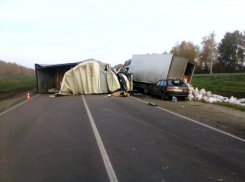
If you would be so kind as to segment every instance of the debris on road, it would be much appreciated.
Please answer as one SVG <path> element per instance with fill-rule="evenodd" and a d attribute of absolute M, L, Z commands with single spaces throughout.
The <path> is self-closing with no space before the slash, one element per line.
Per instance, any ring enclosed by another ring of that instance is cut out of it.
<path fill-rule="evenodd" d="M 148 103 L 148 105 L 153 106 L 157 106 L 157 104 L 152 103 Z"/>
<path fill-rule="evenodd" d="M 122 91 L 117 91 L 119 92 L 114 92 L 112 95 L 112 96 L 117 97 L 126 97 L 130 96 L 130 94 L 126 92 Z"/>
<path fill-rule="evenodd" d="M 217 181 L 223 181 L 223 179 L 217 179 Z"/>
<path fill-rule="evenodd" d="M 51 88 L 53 89 L 48 89 L 48 92 L 51 93 L 55 93 L 59 92 L 59 90 L 55 88 Z"/>
<path fill-rule="evenodd" d="M 211 93 L 213 92 L 207 91 L 203 88 L 200 90 L 197 88 L 194 89 L 190 84 L 186 83 L 188 86 L 190 91 L 188 97 L 190 101 L 193 100 L 195 101 L 200 100 L 198 101 L 202 100 L 206 102 L 211 103 L 217 102 L 233 104 L 234 105 L 245 106 L 245 98 L 239 99 L 236 98 L 232 96 L 230 98 L 219 95 L 213 94 Z"/>
<path fill-rule="evenodd" d="M 144 94 L 140 93 L 135 93 L 134 91 L 133 95 L 136 96 L 142 96 Z"/>
<path fill-rule="evenodd" d="M 172 102 L 177 102 L 177 98 L 174 96 L 172 96 Z"/>

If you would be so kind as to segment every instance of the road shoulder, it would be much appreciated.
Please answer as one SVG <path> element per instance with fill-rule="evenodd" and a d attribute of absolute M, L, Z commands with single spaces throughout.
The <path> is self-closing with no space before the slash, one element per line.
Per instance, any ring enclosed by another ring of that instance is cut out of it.
<path fill-rule="evenodd" d="M 6 99 L 0 101 L 0 113 L 3 112 L 8 109 L 26 100 L 27 100 L 27 94 L 29 91 L 31 98 L 37 94 L 35 89 L 27 91 L 26 91 L 19 93 L 15 95 L 10 98 Z"/>
<path fill-rule="evenodd" d="M 163 108 L 176 113 L 195 120 L 226 132 L 242 138 L 245 138 L 245 112 L 243 112 L 229 108 L 202 102 L 198 101 L 177 101 L 179 102 L 164 101 L 158 98 L 147 96 L 139 96 L 141 97 L 136 97 L 148 103 L 154 103 Z"/>

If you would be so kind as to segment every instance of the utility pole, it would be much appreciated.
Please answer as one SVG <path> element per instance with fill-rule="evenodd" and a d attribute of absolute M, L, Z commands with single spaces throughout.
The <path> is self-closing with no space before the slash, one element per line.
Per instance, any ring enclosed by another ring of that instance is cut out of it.
<path fill-rule="evenodd" d="M 180 53 L 180 45 L 178 41 L 178 57 Z"/>
<path fill-rule="evenodd" d="M 210 74 L 214 73 L 212 71 L 213 59 L 212 61 L 213 57 L 213 49 L 214 35 L 214 30 L 212 34 L 211 37 L 212 35 L 211 48 L 211 53 L 210 60 L 211 58 L 210 63 Z"/>

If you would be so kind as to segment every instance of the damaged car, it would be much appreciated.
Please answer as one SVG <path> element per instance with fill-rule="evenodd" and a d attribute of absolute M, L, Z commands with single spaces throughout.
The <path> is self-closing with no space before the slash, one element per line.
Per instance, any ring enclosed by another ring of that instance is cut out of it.
<path fill-rule="evenodd" d="M 159 96 L 164 100 L 168 99 L 173 96 L 182 98 L 184 101 L 187 97 L 188 98 L 189 91 L 188 87 L 182 80 L 176 79 L 162 79 L 164 80 L 160 80 L 151 88 L 150 93 L 153 96 Z"/>

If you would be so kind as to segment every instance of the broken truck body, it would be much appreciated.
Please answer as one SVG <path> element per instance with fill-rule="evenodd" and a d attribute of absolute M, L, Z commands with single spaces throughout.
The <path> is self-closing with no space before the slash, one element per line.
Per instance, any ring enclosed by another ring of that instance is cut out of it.
<path fill-rule="evenodd" d="M 128 72 L 129 74 L 133 74 L 134 82 L 134 86 L 138 88 L 140 88 L 144 90 L 144 94 L 148 94 L 152 86 L 162 79 L 178 79 L 183 80 L 183 77 L 186 76 L 189 83 L 191 83 L 191 82 L 195 67 L 195 63 L 189 61 L 188 58 L 178 56 L 171 54 L 147 54 L 145 55 L 133 55 L 132 59 L 129 66 Z"/>
<path fill-rule="evenodd" d="M 118 90 L 130 91 L 133 87 L 127 84 L 130 81 L 127 79 L 127 75 L 123 75 L 123 73 L 117 73 L 112 70 L 109 64 L 104 63 L 91 59 L 89 59 L 84 61 L 76 63 L 72 63 L 55 65 L 41 65 L 37 64 L 35 65 L 37 78 L 37 92 L 42 93 L 59 92 L 60 95 L 67 95 L 90 94 L 96 94 L 111 93 Z M 123 79 L 120 78 L 123 77 Z"/>
<path fill-rule="evenodd" d="M 104 70 L 106 69 L 107 65 L 98 61 L 90 60 L 79 64 L 65 73 L 61 86 L 60 92 L 58 92 L 62 95 L 69 95 L 74 94 L 72 95 L 85 94 L 97 94 L 108 93 L 108 89 L 106 81 L 106 73 Z"/>
<path fill-rule="evenodd" d="M 54 88 L 56 89 L 52 92 L 57 92 L 58 89 L 59 91 L 61 84 L 61 80 L 62 82 L 65 73 L 69 70 L 77 65 L 82 62 L 76 62 L 74 63 L 56 64 L 55 65 L 47 64 L 35 64 L 36 79 L 37 87 L 37 92 L 40 93 L 51 93 L 47 91 L 52 88 Z"/>

